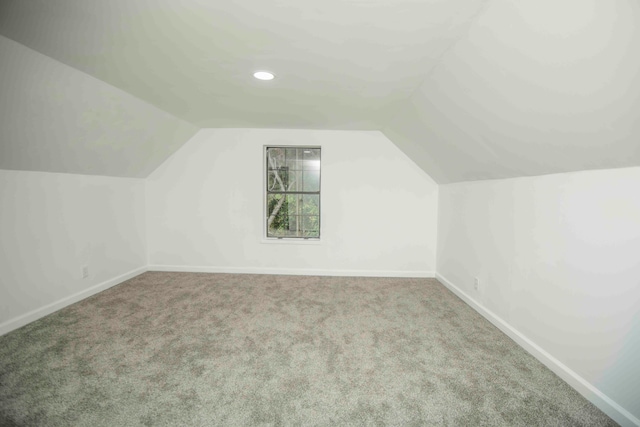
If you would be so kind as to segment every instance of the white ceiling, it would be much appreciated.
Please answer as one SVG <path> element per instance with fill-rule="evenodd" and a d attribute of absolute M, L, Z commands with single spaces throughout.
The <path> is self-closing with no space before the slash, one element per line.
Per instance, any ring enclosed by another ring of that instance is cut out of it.
<path fill-rule="evenodd" d="M 389 115 L 398 103 L 407 99 L 446 49 L 466 32 L 470 21 L 487 0 L 251 0 L 247 1 L 203 0 L 18 0 L 4 2 L 0 13 L 0 33 L 24 45 L 109 83 L 151 103 L 180 118 L 202 127 L 266 127 L 350 129 L 377 129 L 380 121 Z M 268 69 L 277 74 L 277 79 L 267 84 L 253 80 L 253 70 Z"/>
<path fill-rule="evenodd" d="M 197 132 L 199 128 L 108 84 L 25 47 L 0 35 L 0 169 L 40 171 L 143 178 L 147 176 Z"/>
<path fill-rule="evenodd" d="M 576 170 L 640 165 L 640 5 L 636 0 L 391 0 L 252 0 L 238 1 L 184 0 L 0 0 L 0 34 L 136 97 L 173 116 L 174 126 L 242 127 L 338 129 L 380 129 L 439 183 L 541 174 Z M 163 156 L 128 175 L 143 175 L 176 147 L 176 142 L 156 142 Z M 278 75 L 272 82 L 257 82 L 250 76 L 256 69 L 269 69 Z M 150 145 L 135 146 L 142 156 Z M 129 113 L 134 123 L 139 112 L 134 108 Z"/>
<path fill-rule="evenodd" d="M 633 0 L 493 0 L 470 29 L 468 35 L 451 49 L 416 92 L 384 129 L 385 134 L 406 152 L 439 183 L 537 175 L 582 170 L 640 166 L 640 2 Z"/>

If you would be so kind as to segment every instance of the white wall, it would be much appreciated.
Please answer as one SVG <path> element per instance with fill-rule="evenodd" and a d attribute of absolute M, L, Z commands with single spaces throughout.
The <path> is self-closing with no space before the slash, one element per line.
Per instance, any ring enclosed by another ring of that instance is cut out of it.
<path fill-rule="evenodd" d="M 144 182 L 140 179 L 0 170 L 0 334 L 7 332 L 141 272 L 146 265 L 146 251 L 144 219 Z M 89 267 L 89 278 L 82 279 L 82 266 Z"/>
<path fill-rule="evenodd" d="M 146 180 L 149 254 L 150 269 L 205 271 L 421 276 L 433 275 L 435 270 L 436 221 L 437 213 L 437 185 L 380 132 L 244 129 L 208 129 L 201 131 L 150 176 Z M 322 191 L 321 244 L 263 243 L 263 145 L 316 145 L 322 147 Z"/>
<path fill-rule="evenodd" d="M 639 423 L 640 407 L 640 168 L 631 168 L 447 185 L 440 186 L 437 272 L 440 279 L 556 371 L 562 377 L 623 424 Z M 477 276 L 481 279 L 480 291 L 474 290 L 472 279 Z"/>

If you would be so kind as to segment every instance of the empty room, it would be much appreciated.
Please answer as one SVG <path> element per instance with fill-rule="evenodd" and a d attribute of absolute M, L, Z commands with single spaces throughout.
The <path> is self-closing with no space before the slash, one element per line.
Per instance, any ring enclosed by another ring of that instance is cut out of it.
<path fill-rule="evenodd" d="M 632 0 L 255 0 L 0 0 L 0 426 L 640 426 L 640 3 Z"/>

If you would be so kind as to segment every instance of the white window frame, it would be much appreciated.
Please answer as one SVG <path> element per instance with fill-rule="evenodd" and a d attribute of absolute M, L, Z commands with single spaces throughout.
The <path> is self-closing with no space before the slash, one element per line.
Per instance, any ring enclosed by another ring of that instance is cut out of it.
<path fill-rule="evenodd" d="M 262 231 L 262 243 L 292 244 L 297 245 L 316 245 L 321 243 L 323 233 L 322 228 L 323 223 L 322 218 L 323 214 L 322 203 L 322 147 L 313 145 L 295 145 L 275 144 L 263 145 L 263 151 L 262 162 L 263 166 L 262 177 L 262 213 L 261 218 L 263 233 Z M 286 148 L 309 149 L 320 149 L 320 168 L 319 197 L 319 237 L 271 237 L 267 236 L 268 231 L 267 226 L 267 220 L 269 215 L 267 205 L 267 201 L 268 197 L 267 193 L 268 167 L 267 148 Z"/>

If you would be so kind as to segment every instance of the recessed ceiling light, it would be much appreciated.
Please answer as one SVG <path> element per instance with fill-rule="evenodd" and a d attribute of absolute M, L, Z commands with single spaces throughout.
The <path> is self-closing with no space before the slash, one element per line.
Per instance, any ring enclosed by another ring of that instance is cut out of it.
<path fill-rule="evenodd" d="M 266 71 L 258 71 L 253 74 L 253 75 L 256 79 L 263 80 L 270 80 L 274 79 L 275 75 L 273 73 Z"/>

